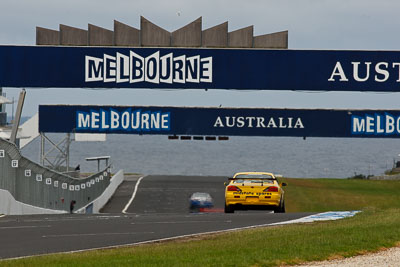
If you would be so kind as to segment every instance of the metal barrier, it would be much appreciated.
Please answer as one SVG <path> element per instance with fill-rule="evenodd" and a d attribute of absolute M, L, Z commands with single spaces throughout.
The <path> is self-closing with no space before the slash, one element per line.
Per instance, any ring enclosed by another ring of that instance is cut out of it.
<path fill-rule="evenodd" d="M 33 206 L 49 209 L 70 211 L 70 203 L 75 200 L 74 210 L 84 207 L 101 195 L 110 183 L 111 174 L 109 165 L 103 170 L 89 177 L 81 179 L 62 174 L 33 162 L 22 156 L 19 149 L 12 143 L 0 138 L 0 188 L 9 191 L 16 200 Z"/>

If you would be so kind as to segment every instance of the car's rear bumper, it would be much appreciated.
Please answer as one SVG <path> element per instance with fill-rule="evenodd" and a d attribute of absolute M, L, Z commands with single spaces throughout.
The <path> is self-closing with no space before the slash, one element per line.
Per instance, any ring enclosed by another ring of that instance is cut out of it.
<path fill-rule="evenodd" d="M 209 202 L 201 203 L 196 201 L 192 201 L 190 204 L 190 209 L 203 208 L 211 208 L 213 207 L 213 203 Z"/>
<path fill-rule="evenodd" d="M 229 206 L 235 209 L 233 210 L 274 210 L 278 207 L 275 205 L 250 205 L 234 204 Z"/>
<path fill-rule="evenodd" d="M 227 194 L 225 201 L 226 205 L 231 205 L 252 206 L 265 206 L 276 207 L 280 205 L 280 195 L 278 194 L 273 194 L 266 196 L 260 196 L 256 197 L 252 196 L 251 197 L 238 195 L 229 194 L 228 196 Z"/>

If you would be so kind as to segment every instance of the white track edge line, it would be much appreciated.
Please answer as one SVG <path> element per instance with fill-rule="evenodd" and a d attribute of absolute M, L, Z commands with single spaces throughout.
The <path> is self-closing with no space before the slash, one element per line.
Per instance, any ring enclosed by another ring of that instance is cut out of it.
<path fill-rule="evenodd" d="M 126 212 L 129 207 L 133 201 L 136 195 L 138 188 L 139 185 L 141 181 L 145 176 L 143 176 L 139 178 L 135 186 L 134 192 L 133 192 L 132 196 L 122 211 L 122 213 L 126 214 L 128 212 Z"/>
<path fill-rule="evenodd" d="M 222 230 L 211 231 L 207 232 L 190 234 L 171 237 L 157 239 L 151 240 L 132 243 L 117 245 L 100 247 L 94 248 L 77 250 L 61 252 L 48 253 L 33 255 L 19 257 L 11 258 L 0 259 L 0 261 L 14 260 L 34 257 L 39 256 L 51 255 L 56 254 L 69 254 L 90 251 L 105 249 L 111 249 L 127 247 L 143 245 L 168 241 L 175 240 L 183 238 L 201 236 L 205 235 L 222 233 L 229 232 L 233 232 L 242 230 L 262 227 L 269 226 L 280 226 L 273 223 L 269 224 L 264 224 L 249 226 L 234 228 Z M 295 224 L 297 219 L 286 221 L 288 222 L 292 220 Z M 310 217 L 309 216 L 301 217 L 303 218 Z M 318 213 L 317 215 L 323 213 Z"/>

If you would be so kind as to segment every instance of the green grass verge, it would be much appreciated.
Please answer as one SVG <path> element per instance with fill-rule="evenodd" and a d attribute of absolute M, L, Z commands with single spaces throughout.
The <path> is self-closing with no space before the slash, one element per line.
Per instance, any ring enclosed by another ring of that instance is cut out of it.
<path fill-rule="evenodd" d="M 362 210 L 370 208 L 382 209 L 395 208 L 400 208 L 400 181 L 365 180 L 355 179 L 283 179 L 289 186 L 285 187 L 286 197 L 286 205 L 288 212 L 299 212 L 304 211 L 319 212 L 333 210 Z"/>
<path fill-rule="evenodd" d="M 294 264 L 306 261 L 320 260 L 337 257 L 345 257 L 396 245 L 400 240 L 400 181 L 337 180 L 333 179 L 284 179 L 289 185 L 286 189 L 286 203 L 288 211 L 310 211 L 351 210 L 360 209 L 364 211 L 352 218 L 335 221 L 306 224 L 269 227 L 228 233 L 211 236 L 204 236 L 196 239 L 184 240 L 125 248 L 101 250 L 81 253 L 52 255 L 0 262 L 1 266 L 106 266 L 114 265 L 123 266 L 277 266 L 283 264 Z"/>

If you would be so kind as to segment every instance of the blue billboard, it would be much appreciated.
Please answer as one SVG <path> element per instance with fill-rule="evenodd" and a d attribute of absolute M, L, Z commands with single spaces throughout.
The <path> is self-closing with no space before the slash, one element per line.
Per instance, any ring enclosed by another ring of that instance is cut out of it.
<path fill-rule="evenodd" d="M 33 46 L 0 46 L 0 87 L 88 88 L 180 88 L 203 89 L 274 90 L 346 91 L 400 91 L 400 51 L 342 51 L 296 50 L 245 49 L 167 48 L 130 48 L 108 47 L 55 47 Z"/>
<path fill-rule="evenodd" d="M 273 109 L 251 108 L 220 108 L 141 106 L 101 106 L 57 105 L 39 105 L 39 132 L 68 133 L 97 133 L 171 135 L 255 136 L 288 136 L 311 137 L 365 137 L 400 138 L 400 110 L 337 110 L 315 109 Z"/>

